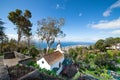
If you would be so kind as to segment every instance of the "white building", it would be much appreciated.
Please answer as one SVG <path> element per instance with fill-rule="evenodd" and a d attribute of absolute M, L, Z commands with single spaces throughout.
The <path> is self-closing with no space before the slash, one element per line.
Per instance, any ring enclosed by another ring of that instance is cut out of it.
<path fill-rule="evenodd" d="M 58 74 L 62 71 L 63 67 L 62 69 L 62 64 L 64 60 L 64 52 L 61 50 L 60 43 L 58 43 L 57 48 L 53 53 L 49 54 L 48 54 L 44 56 L 39 60 L 38 59 L 37 64 L 42 68 L 44 68 L 48 70 L 52 70 L 56 68 L 57 70 L 58 68 L 57 73 Z"/>
<path fill-rule="evenodd" d="M 118 43 L 117 42 L 116 49 L 120 50 L 120 43 Z"/>
<path fill-rule="evenodd" d="M 111 49 L 115 49 L 120 50 L 120 43 L 115 44 L 117 45 L 113 45 L 112 44 Z"/>

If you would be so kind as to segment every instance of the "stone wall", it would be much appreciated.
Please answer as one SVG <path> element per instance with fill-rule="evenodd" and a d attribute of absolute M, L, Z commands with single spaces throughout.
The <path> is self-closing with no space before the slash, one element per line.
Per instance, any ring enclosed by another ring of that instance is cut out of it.
<path fill-rule="evenodd" d="M 22 80 L 33 79 L 41 77 L 39 75 L 39 71 L 37 69 L 29 73 L 18 79 L 18 80 Z"/>
<path fill-rule="evenodd" d="M 43 73 L 41 73 L 36 69 L 35 71 L 31 72 L 28 74 L 24 76 L 17 80 L 63 80 L 63 79 L 51 76 L 47 75 Z"/>
<path fill-rule="evenodd" d="M 31 62 L 31 61 L 35 61 L 31 58 L 26 58 L 28 59 L 21 60 L 17 63 L 25 65 L 27 64 Z"/>

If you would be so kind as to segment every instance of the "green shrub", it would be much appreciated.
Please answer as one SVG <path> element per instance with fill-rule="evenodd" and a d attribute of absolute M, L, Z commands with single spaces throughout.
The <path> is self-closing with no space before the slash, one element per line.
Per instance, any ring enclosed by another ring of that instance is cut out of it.
<path fill-rule="evenodd" d="M 35 47 L 31 47 L 29 52 L 32 57 L 35 58 L 39 53 L 39 49 L 38 51 Z"/>
<path fill-rule="evenodd" d="M 90 53 L 89 58 L 94 58 L 95 54 L 91 54 Z"/>
<path fill-rule="evenodd" d="M 30 62 L 26 65 L 31 66 L 35 67 L 34 64 L 35 66 L 35 61 L 32 61 Z"/>
<path fill-rule="evenodd" d="M 0 56 L 3 56 L 3 53 L 0 53 Z"/>
<path fill-rule="evenodd" d="M 54 51 L 54 49 L 51 49 L 47 52 L 49 53 L 53 53 Z"/>
<path fill-rule="evenodd" d="M 113 77 L 109 75 L 107 69 L 106 71 L 104 68 L 103 73 L 100 74 L 100 77 L 105 80 L 112 80 L 113 78 Z"/>
<path fill-rule="evenodd" d="M 16 67 L 19 67 L 21 65 L 17 64 L 16 63 Z"/>
<path fill-rule="evenodd" d="M 107 53 L 109 58 L 113 58 L 114 54 L 113 54 L 112 50 L 107 50 Z"/>
<path fill-rule="evenodd" d="M 28 48 L 24 49 L 22 53 L 24 54 L 28 54 L 29 50 L 27 49 Z"/>
<path fill-rule="evenodd" d="M 120 59 L 116 59 L 116 62 L 120 64 Z"/>

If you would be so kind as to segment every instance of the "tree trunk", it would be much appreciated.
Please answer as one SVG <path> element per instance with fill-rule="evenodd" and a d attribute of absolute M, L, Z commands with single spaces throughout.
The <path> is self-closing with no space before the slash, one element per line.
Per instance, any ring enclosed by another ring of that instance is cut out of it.
<path fill-rule="evenodd" d="M 18 44 L 19 46 L 20 38 L 21 40 L 19 33 L 18 35 Z"/>
<path fill-rule="evenodd" d="M 48 41 L 47 43 L 47 47 L 46 54 L 49 52 L 50 46 Z"/>
<path fill-rule="evenodd" d="M 0 55 L 2 52 L 2 45 L 0 45 Z"/>
<path fill-rule="evenodd" d="M 21 29 L 19 27 L 18 32 L 18 47 L 21 39 Z"/>
<path fill-rule="evenodd" d="M 47 54 L 49 50 L 49 46 L 47 44 L 47 48 L 46 53 Z"/>
<path fill-rule="evenodd" d="M 47 41 L 47 49 L 46 53 L 48 53 L 50 48 L 54 42 L 55 39 L 54 38 L 51 40 Z"/>
<path fill-rule="evenodd" d="M 1 39 L 1 47 L 0 54 L 2 54 L 3 50 L 2 52 L 3 43 L 3 39 Z"/>
<path fill-rule="evenodd" d="M 27 45 L 29 50 L 30 44 L 30 38 L 29 36 L 27 40 L 29 41 L 27 43 L 29 44 Z"/>
<path fill-rule="evenodd" d="M 31 56 L 30 53 L 30 37 L 27 37 L 27 42 L 28 40 L 27 45 L 29 56 Z"/>

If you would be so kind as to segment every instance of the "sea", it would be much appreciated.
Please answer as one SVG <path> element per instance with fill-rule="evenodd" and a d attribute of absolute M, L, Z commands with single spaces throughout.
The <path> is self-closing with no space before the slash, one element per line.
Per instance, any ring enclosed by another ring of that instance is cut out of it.
<path fill-rule="evenodd" d="M 89 46 L 95 44 L 92 42 L 61 42 L 61 47 L 65 47 L 78 45 L 85 46 Z M 38 48 L 46 48 L 47 46 L 45 42 L 34 42 L 35 46 Z M 52 48 L 56 48 L 58 42 L 54 42 L 52 46 L 50 47 Z"/>

